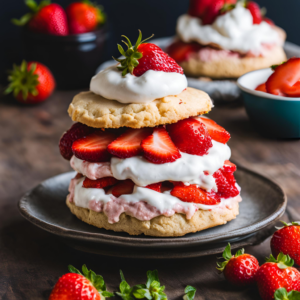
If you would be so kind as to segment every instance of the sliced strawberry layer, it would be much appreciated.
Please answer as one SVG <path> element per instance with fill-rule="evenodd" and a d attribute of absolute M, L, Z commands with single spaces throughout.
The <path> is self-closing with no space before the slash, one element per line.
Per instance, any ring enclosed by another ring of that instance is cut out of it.
<path fill-rule="evenodd" d="M 180 63 L 180 62 L 188 60 L 190 54 L 193 53 L 198 52 L 202 47 L 200 44 L 196 43 L 185 43 L 181 41 L 177 41 L 173 43 L 168 47 L 167 52 L 176 62 Z"/>
<path fill-rule="evenodd" d="M 155 128 L 152 135 L 148 136 L 147 138 L 142 141 L 141 146 L 145 158 L 152 163 L 157 164 L 161 164 L 173 162 L 182 156 L 181 155 L 168 134 L 165 128 L 161 126 L 162 127 Z"/>
<path fill-rule="evenodd" d="M 212 193 L 208 193 L 204 190 L 194 185 L 185 186 L 183 183 L 177 183 L 174 187 L 171 192 L 171 195 L 178 198 L 182 201 L 187 202 L 198 203 L 196 204 L 214 205 L 219 204 L 221 200 Z"/>
<path fill-rule="evenodd" d="M 233 173 L 227 172 L 225 172 L 220 169 L 212 175 L 215 179 L 218 190 L 217 195 L 221 197 L 222 198 L 229 198 L 237 196 L 239 193 L 239 191 L 236 186 L 236 182 L 234 178 Z"/>
<path fill-rule="evenodd" d="M 152 134 L 153 130 L 150 128 L 144 128 L 140 129 L 129 129 L 115 140 L 111 143 L 108 146 L 108 152 L 115 156 L 119 157 L 120 158 L 127 158 L 131 157 L 136 156 L 142 153 L 141 144 L 142 140 Z"/>
<path fill-rule="evenodd" d="M 212 147 L 212 143 L 211 138 L 207 129 L 205 125 L 196 119 L 192 117 L 187 119 L 181 120 L 176 123 L 168 125 L 167 129 L 176 147 L 181 151 L 190 154 L 202 156 L 208 153 L 208 150 Z"/>
<path fill-rule="evenodd" d="M 157 183 L 151 184 L 145 187 L 146 188 L 151 189 L 158 192 L 161 192 L 162 183 L 160 182 L 161 183 Z"/>
<path fill-rule="evenodd" d="M 232 172 L 232 173 L 236 171 L 236 165 L 232 163 L 228 160 L 227 159 L 224 163 L 223 170 L 227 172 Z"/>
<path fill-rule="evenodd" d="M 204 123 L 208 130 L 209 134 L 213 140 L 214 140 L 221 143 L 226 144 L 230 138 L 230 134 L 222 127 L 220 126 L 215 122 L 213 120 L 201 117 L 194 118 Z"/>
<path fill-rule="evenodd" d="M 101 189 L 105 188 L 109 186 L 112 186 L 118 182 L 118 180 L 113 177 L 105 177 L 100 179 L 94 180 L 92 180 L 86 177 L 84 181 L 83 182 L 83 187 L 88 188 L 96 188 Z"/>
<path fill-rule="evenodd" d="M 73 153 L 77 158 L 91 162 L 102 162 L 109 161 L 111 154 L 107 150 L 107 146 L 116 138 L 115 134 L 108 132 L 99 131 L 86 137 L 77 140 L 73 143 L 72 148 Z"/>
<path fill-rule="evenodd" d="M 111 193 L 116 197 L 120 197 L 121 195 L 128 194 L 132 194 L 134 186 L 135 185 L 133 181 L 129 179 L 123 181 L 119 181 L 112 189 Z"/>
<path fill-rule="evenodd" d="M 64 133 L 59 142 L 59 146 L 60 152 L 63 157 L 68 160 L 70 160 L 73 155 L 72 148 L 72 146 L 73 142 L 90 134 L 97 129 L 90 127 L 80 123 L 76 123 L 72 125 L 72 126 L 68 131 Z"/>

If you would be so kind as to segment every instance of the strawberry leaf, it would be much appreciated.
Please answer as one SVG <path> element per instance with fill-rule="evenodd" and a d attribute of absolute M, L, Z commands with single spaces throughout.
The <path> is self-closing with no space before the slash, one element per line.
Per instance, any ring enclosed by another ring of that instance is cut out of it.
<path fill-rule="evenodd" d="M 193 287 L 188 285 L 185 289 L 185 295 L 183 297 L 184 300 L 193 300 L 195 296 L 196 292 L 196 289 Z"/>
<path fill-rule="evenodd" d="M 288 255 L 283 255 L 285 254 L 281 252 L 278 256 L 276 260 L 272 254 L 271 254 L 269 258 L 266 259 L 266 262 L 270 262 L 277 263 L 277 266 L 281 269 L 285 269 L 294 265 L 294 260 Z"/>
<path fill-rule="evenodd" d="M 277 300 L 300 300 L 300 292 L 296 291 L 290 291 L 288 294 L 287 291 L 285 288 L 279 288 L 281 289 L 277 289 L 274 294 L 274 299 Z"/>
<path fill-rule="evenodd" d="M 132 292 L 133 288 L 132 289 L 128 283 L 127 283 L 123 274 L 122 270 L 120 270 L 120 276 L 122 281 L 121 282 L 119 286 L 119 288 L 120 292 L 116 292 L 116 294 L 122 298 L 124 300 L 133 300 Z"/>
<path fill-rule="evenodd" d="M 73 266 L 71 264 L 70 266 L 69 264 L 68 269 L 71 273 L 75 273 L 81 275 L 82 275 L 80 271 Z"/>

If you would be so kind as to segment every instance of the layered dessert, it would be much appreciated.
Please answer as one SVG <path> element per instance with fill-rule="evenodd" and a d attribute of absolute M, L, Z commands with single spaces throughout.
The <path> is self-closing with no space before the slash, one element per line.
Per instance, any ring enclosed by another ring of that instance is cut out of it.
<path fill-rule="evenodd" d="M 278 64 L 286 60 L 286 56 L 283 47 L 286 36 L 284 31 L 278 27 L 269 19 L 263 16 L 263 13 L 258 4 L 252 1 L 220 0 L 190 0 L 190 5 L 188 13 L 179 17 L 177 23 L 177 39 L 171 44 L 167 50 L 168 54 L 182 67 L 187 75 L 196 77 L 201 76 L 219 79 L 226 78 L 237 78 L 246 73 L 254 70 L 268 67 L 274 64 Z"/>
<path fill-rule="evenodd" d="M 156 45 L 142 41 L 141 32 L 134 46 L 125 36 L 127 50 L 117 45 L 124 58 L 118 59 L 116 65 L 103 70 L 91 79 L 90 91 L 81 93 L 74 97 L 68 111 L 73 121 L 77 122 L 62 136 L 59 146 L 62 155 L 78 174 L 71 180 L 66 203 L 72 213 L 83 221 L 97 227 L 137 235 L 143 234 L 153 236 L 180 236 L 223 224 L 235 218 L 239 214 L 240 191 L 233 174 L 237 167 L 229 161 L 231 152 L 227 144 L 230 134 L 211 119 L 201 116 L 211 110 L 212 102 L 208 95 L 202 91 L 187 87 L 187 81 L 182 68 Z"/>

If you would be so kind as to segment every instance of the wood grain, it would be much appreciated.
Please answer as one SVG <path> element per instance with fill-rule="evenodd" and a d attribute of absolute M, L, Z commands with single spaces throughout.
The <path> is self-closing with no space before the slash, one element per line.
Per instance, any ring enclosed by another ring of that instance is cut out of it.
<path fill-rule="evenodd" d="M 260 299 L 255 288 L 237 290 L 227 285 L 222 275 L 218 275 L 215 269 L 216 256 L 184 260 L 158 261 L 121 259 L 104 257 L 78 252 L 68 247 L 58 238 L 36 227 L 23 219 L 17 209 L 17 202 L 23 193 L 48 177 L 71 170 L 68 163 L 60 157 L 57 145 L 61 134 L 70 127 L 71 121 L 66 112 L 69 103 L 77 91 L 58 91 L 45 102 L 37 106 L 25 106 L 18 104 L 10 97 L 0 98 L 0 196 L 0 299 L 7 300 L 48 299 L 50 292 L 58 278 L 67 271 L 67 265 L 72 264 L 78 267 L 85 263 L 95 271 L 103 275 L 110 291 L 117 289 L 120 282 L 118 269 L 122 269 L 129 284 L 144 283 L 147 269 L 158 269 L 161 281 L 165 286 L 169 299 L 181 299 L 185 286 L 189 284 L 197 288 L 197 299 L 221 300 Z M 288 215 L 292 219 L 300 219 L 300 202 L 298 198 L 300 187 L 300 140 L 270 140 L 260 136 L 251 126 L 242 106 L 222 106 L 214 108 L 210 116 L 231 133 L 232 137 L 229 144 L 232 150 L 232 160 L 271 178 L 280 184 L 288 195 L 289 201 Z M 259 246 L 247 248 L 247 252 L 254 254 L 263 264 L 264 258 L 270 254 L 269 240 Z"/>

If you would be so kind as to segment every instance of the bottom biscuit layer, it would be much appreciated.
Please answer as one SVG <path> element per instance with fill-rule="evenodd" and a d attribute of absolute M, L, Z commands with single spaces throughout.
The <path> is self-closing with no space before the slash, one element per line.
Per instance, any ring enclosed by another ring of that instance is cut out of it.
<path fill-rule="evenodd" d="M 119 232 L 126 232 L 131 235 L 139 235 L 144 234 L 150 236 L 164 237 L 181 236 L 186 234 L 204 230 L 213 227 L 226 224 L 229 221 L 235 219 L 239 212 L 239 204 L 238 202 L 233 205 L 231 209 L 226 208 L 213 210 L 198 210 L 190 220 L 186 219 L 185 215 L 177 213 L 170 217 L 162 216 L 155 217 L 149 221 L 141 221 L 124 213 L 121 214 L 119 222 L 112 224 L 108 223 L 107 216 L 102 212 L 99 213 L 82 207 L 78 207 L 73 203 L 69 202 L 67 197 L 66 204 L 74 215 L 81 220 L 96 227 Z"/>

